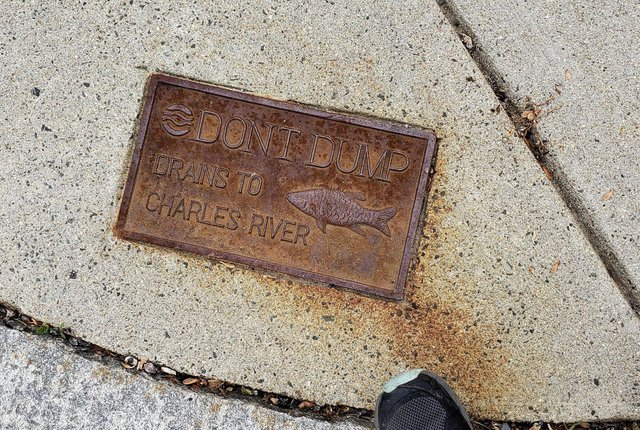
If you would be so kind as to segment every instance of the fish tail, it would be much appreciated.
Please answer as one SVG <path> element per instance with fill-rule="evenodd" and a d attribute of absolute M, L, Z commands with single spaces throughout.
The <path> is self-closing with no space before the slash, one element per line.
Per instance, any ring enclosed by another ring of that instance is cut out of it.
<path fill-rule="evenodd" d="M 398 209 L 391 207 L 373 212 L 373 216 L 371 221 L 371 225 L 386 235 L 391 237 L 391 233 L 387 223 L 392 217 L 396 215 Z"/>

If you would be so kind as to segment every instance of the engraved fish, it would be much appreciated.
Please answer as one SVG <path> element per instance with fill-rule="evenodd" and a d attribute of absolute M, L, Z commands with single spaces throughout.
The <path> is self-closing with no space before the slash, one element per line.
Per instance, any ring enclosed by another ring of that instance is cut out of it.
<path fill-rule="evenodd" d="M 286 196 L 289 202 L 302 212 L 315 218 L 317 226 L 322 232 L 326 234 L 326 224 L 346 227 L 360 235 L 365 236 L 365 232 L 361 229 L 361 225 L 367 225 L 377 229 L 388 236 L 392 235 L 387 223 L 396 213 L 398 209 L 391 207 L 379 210 L 368 209 L 360 205 L 357 201 L 365 201 L 365 195 L 359 192 L 345 192 L 323 188 L 319 188 L 290 193 Z"/>

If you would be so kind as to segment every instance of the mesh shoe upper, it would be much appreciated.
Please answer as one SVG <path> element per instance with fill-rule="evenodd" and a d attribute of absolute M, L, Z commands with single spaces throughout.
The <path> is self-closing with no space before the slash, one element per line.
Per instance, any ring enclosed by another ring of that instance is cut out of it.
<path fill-rule="evenodd" d="M 418 374 L 414 379 L 399 385 L 389 392 L 385 392 L 380 396 L 376 410 L 376 424 L 379 430 L 470 430 L 471 426 L 463 406 L 452 391 L 442 379 L 423 371 Z"/>

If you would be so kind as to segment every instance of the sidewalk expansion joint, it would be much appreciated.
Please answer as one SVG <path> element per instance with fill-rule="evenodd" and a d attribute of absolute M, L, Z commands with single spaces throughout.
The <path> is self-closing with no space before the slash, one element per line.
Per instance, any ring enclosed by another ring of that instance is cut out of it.
<path fill-rule="evenodd" d="M 87 359 L 97 361 L 113 367 L 123 367 L 127 372 L 139 374 L 147 378 L 172 383 L 181 388 L 204 394 L 250 402 L 266 408 L 291 415 L 332 422 L 349 421 L 368 427 L 373 418 L 373 411 L 341 405 L 318 405 L 311 401 L 292 398 L 284 395 L 264 391 L 216 379 L 182 373 L 162 364 L 153 362 L 143 357 L 126 356 L 103 348 L 74 336 L 70 328 L 62 325 L 57 327 L 24 314 L 15 308 L 0 302 L 0 324 L 9 329 L 21 331 L 45 337 L 51 340 L 61 341 L 79 355 Z"/>
<path fill-rule="evenodd" d="M 354 408 L 342 405 L 327 405 L 321 406 L 311 402 L 251 388 L 215 379 L 181 373 L 161 364 L 152 362 L 143 358 L 137 358 L 116 353 L 74 336 L 71 329 L 61 325 L 56 327 L 24 314 L 14 307 L 0 302 L 0 327 L 41 336 L 51 342 L 62 342 L 75 353 L 86 359 L 96 361 L 115 369 L 121 366 L 127 371 L 159 382 L 164 381 L 182 389 L 186 389 L 202 395 L 212 395 L 221 398 L 240 400 L 253 403 L 266 408 L 298 417 L 303 416 L 309 418 L 332 422 L 350 421 L 363 427 L 372 428 L 373 410 Z M 589 428 L 593 430 L 640 430 L 636 422 L 571 423 L 503 423 L 471 420 L 475 430 L 496 429 L 521 430 L 525 429 L 564 430 L 579 428 Z"/>
<path fill-rule="evenodd" d="M 441 10 L 459 37 L 466 50 L 489 84 L 500 104 L 499 106 L 509 117 L 518 135 L 524 142 L 571 213 L 576 223 L 605 267 L 608 273 L 634 312 L 636 317 L 640 318 L 640 290 L 633 282 L 625 266 L 613 249 L 610 240 L 589 214 L 588 209 L 568 179 L 561 166 L 550 156 L 536 126 L 541 104 L 528 102 L 521 103 L 516 95 L 512 92 L 492 61 L 483 51 L 470 25 L 449 0 L 436 0 Z"/>

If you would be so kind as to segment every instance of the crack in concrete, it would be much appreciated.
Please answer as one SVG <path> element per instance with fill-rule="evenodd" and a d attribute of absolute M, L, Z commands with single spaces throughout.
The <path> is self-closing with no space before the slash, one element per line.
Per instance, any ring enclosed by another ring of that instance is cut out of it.
<path fill-rule="evenodd" d="M 561 167 L 547 152 L 534 121 L 523 118 L 523 114 L 527 109 L 517 103 L 517 97 L 511 90 L 493 62 L 483 51 L 472 28 L 455 6 L 449 0 L 436 0 L 442 12 L 459 37 L 461 42 L 478 68 L 485 78 L 499 101 L 502 108 L 509 117 L 519 136 L 527 146 L 571 213 L 574 220 L 605 267 L 608 273 L 629 305 L 635 312 L 635 317 L 640 318 L 640 301 L 639 288 L 633 282 L 627 269 L 614 250 L 608 237 L 589 215 L 586 205 L 580 198 Z M 468 38 L 472 39 L 472 46 L 468 46 Z"/>

